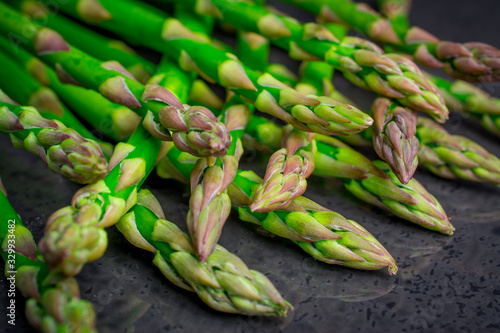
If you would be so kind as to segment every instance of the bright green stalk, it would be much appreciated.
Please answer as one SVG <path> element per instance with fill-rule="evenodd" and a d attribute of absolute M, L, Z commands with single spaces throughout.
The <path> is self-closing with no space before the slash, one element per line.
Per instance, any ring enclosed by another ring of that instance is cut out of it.
<path fill-rule="evenodd" d="M 350 0 L 281 0 L 300 7 L 326 19 L 330 18 L 340 20 L 378 42 L 387 44 L 405 53 L 412 55 L 416 61 L 428 67 L 441 68 L 447 73 L 457 78 L 473 82 L 496 81 L 500 80 L 500 50 L 490 45 L 476 42 L 458 43 L 440 40 L 426 31 L 416 26 L 408 27 L 403 24 L 394 25 L 380 14 L 363 3 L 357 3 Z"/>
<path fill-rule="evenodd" d="M 166 220 L 162 208 L 154 196 L 148 190 L 140 190 L 138 197 L 138 204 L 119 221 L 117 227 L 133 245 L 156 254 L 153 262 L 161 271 L 170 282 L 183 289 L 195 292 L 208 305 L 218 311 L 248 315 L 285 316 L 292 307 L 280 294 L 269 280 L 260 272 L 251 270 L 236 256 L 218 245 L 204 263 L 196 257 L 196 252 L 191 240 L 174 224 Z"/>
<path fill-rule="evenodd" d="M 484 91 L 464 81 L 456 80 L 452 82 L 438 77 L 429 75 L 430 79 L 435 83 L 440 90 L 448 107 L 453 110 L 457 110 L 466 113 L 470 114 L 475 118 L 480 121 L 484 128 L 500 137 L 500 99 L 492 97 Z"/>
<path fill-rule="evenodd" d="M 318 132 L 326 134 L 350 134 L 361 130 L 371 125 L 372 120 L 363 113 L 330 99 L 313 96 L 307 97 L 284 85 L 267 73 L 261 75 L 245 67 L 231 54 L 212 46 L 208 41 L 191 31 L 179 21 L 142 2 L 126 0 L 120 2 L 103 0 L 99 3 L 86 0 L 87 7 L 80 5 L 82 1 L 70 0 L 61 5 L 60 9 L 89 23 L 89 10 L 102 13 L 101 20 L 97 25 L 114 32 L 133 43 L 151 48 L 166 54 L 176 60 L 184 70 L 194 71 L 211 82 L 215 82 L 254 102 L 258 109 L 284 120 L 301 130 Z M 342 125 L 336 120 L 340 118 L 345 121 Z"/>
<path fill-rule="evenodd" d="M 117 61 L 122 65 L 142 83 L 145 83 L 156 70 L 156 65 L 140 56 L 131 48 L 122 41 L 108 38 L 66 18 L 64 16 L 51 13 L 43 2 L 31 0 L 7 0 L 6 2 L 45 27 L 52 29 L 60 33 L 63 38 L 69 43 L 75 46 L 94 57 L 102 61 L 109 61 L 113 60 Z"/>
<path fill-rule="evenodd" d="M 59 99 L 55 92 L 49 88 L 45 87 L 27 74 L 25 70 L 13 59 L 5 55 L 0 49 L 0 61 L 3 65 L 2 73 L 2 77 L 0 81 L 0 88 L 15 101 L 24 105 L 30 105 L 36 108 L 44 118 L 57 120 L 76 131 L 84 138 L 98 142 L 104 152 L 107 156 L 111 156 L 113 149 L 112 145 L 97 139 L 67 108 Z M 4 37 L 0 36 L 0 48 L 3 48 L 4 44 L 9 43 Z M 16 60 L 21 56 L 18 53 Z"/>
<path fill-rule="evenodd" d="M 40 157 L 49 167 L 54 172 L 60 174 L 77 183 L 86 184 L 95 182 L 106 176 L 108 163 L 98 143 L 92 140 L 87 140 L 74 130 L 66 127 L 62 122 L 43 118 L 35 108 L 26 106 L 17 106 L 6 100 L 0 102 L 0 131 L 9 134 L 15 147 L 23 148 Z"/>
<path fill-rule="evenodd" d="M 441 177 L 452 179 L 461 178 L 468 180 L 479 182 L 486 182 L 498 185 L 500 184 L 500 159 L 490 153 L 480 145 L 465 137 L 456 135 L 451 135 L 441 126 L 425 118 L 420 118 L 418 121 L 417 134 L 422 146 L 419 153 L 419 158 L 422 164 L 433 173 Z"/>
<path fill-rule="evenodd" d="M 388 166 L 382 162 L 372 162 L 362 155 L 336 139 L 317 135 L 316 140 L 317 151 L 315 155 L 315 167 L 313 175 L 324 176 L 339 178 L 344 181 L 348 190 L 357 197 L 366 202 L 379 207 L 411 222 L 432 230 L 447 234 L 452 234 L 454 229 L 439 202 L 416 180 L 412 179 L 406 184 L 402 184 Z M 266 119 L 254 116 L 247 127 L 246 133 L 263 145 L 276 150 L 281 140 L 280 127 Z"/>
<path fill-rule="evenodd" d="M 227 187 L 234 178 L 240 156 L 242 152 L 240 139 L 242 130 L 246 125 L 250 116 L 250 108 L 238 100 L 234 101 L 236 97 L 230 101 L 220 117 L 220 121 L 226 124 L 231 136 L 231 144 L 228 149 L 228 154 L 221 158 L 203 158 L 198 160 L 190 176 L 191 192 L 187 222 L 189 231 L 199 258 L 203 263 L 215 249 L 223 227 L 229 215 L 231 205 L 227 191 Z M 158 73 L 149 80 L 171 91 L 183 102 L 187 101 L 189 89 L 196 74 L 185 72 L 164 56 L 158 68 Z"/>
<path fill-rule="evenodd" d="M 259 33 L 268 38 L 276 45 L 288 51 L 291 57 L 300 60 L 318 60 L 325 61 L 344 73 L 347 78 L 359 86 L 376 92 L 390 98 L 394 98 L 406 106 L 426 112 L 441 122 L 447 119 L 448 111 L 437 88 L 425 78 L 418 68 L 411 60 L 396 54 L 386 54 L 376 45 L 360 38 L 350 37 L 343 38 L 340 42 L 328 29 L 313 23 L 301 24 L 289 17 L 276 14 L 260 6 L 248 2 L 225 0 L 211 0 L 205 1 L 213 5 L 212 15 L 216 16 L 224 22 L 243 30 Z M 203 2 L 200 0 L 185 0 L 194 5 Z"/>
<path fill-rule="evenodd" d="M 72 276 L 78 274 L 85 263 L 100 258 L 106 249 L 107 245 L 107 237 L 104 228 L 114 225 L 131 208 L 136 204 L 138 189 L 152 170 L 158 157 L 162 143 L 154 138 L 141 125 L 136 130 L 127 143 L 119 143 L 116 147 L 110 162 L 110 172 L 104 179 L 78 190 L 73 197 L 71 205 L 61 209 L 52 214 L 47 222 L 44 235 L 39 244 L 40 251 L 49 267 L 68 276 Z"/>
<path fill-rule="evenodd" d="M 284 238 L 292 240 L 312 256 L 317 259 L 330 264 L 337 264 L 359 269 L 366 269 L 370 270 L 388 267 L 390 273 L 395 274 L 397 270 L 396 263 L 387 251 L 371 234 L 358 224 L 303 197 L 296 198 L 286 211 L 275 211 L 268 214 L 252 212 L 249 207 L 256 188 L 263 180 L 251 171 L 238 170 L 237 174 L 228 191 L 233 207 L 237 208 L 241 219 L 261 226 L 270 232 Z M 173 147 L 167 154 L 167 158 L 162 160 L 158 166 L 157 171 L 161 177 L 175 178 L 186 183 L 196 162 L 193 158 Z"/>
<path fill-rule="evenodd" d="M 187 109 L 167 90 L 156 85 L 149 84 L 145 86 L 136 81 L 118 62 L 114 61 L 102 63 L 69 45 L 59 34 L 50 29 L 37 26 L 17 12 L 0 2 L 0 9 L 3 14 L 0 19 L 0 30 L 20 45 L 37 55 L 45 62 L 55 67 L 60 78 L 69 83 L 77 83 L 98 91 L 111 101 L 132 108 L 145 118 L 143 124 L 153 136 L 159 139 L 166 140 L 172 139 L 183 150 L 200 156 L 225 155 L 229 142 L 226 135 L 228 131 L 223 125 L 218 122 L 208 109 L 197 107 L 191 107 Z M 23 34 L 26 30 L 33 31 L 30 35 Z M 169 129 L 173 133 L 171 138 Z"/>
<path fill-rule="evenodd" d="M 41 259 L 37 253 L 36 245 L 30 231 L 23 224 L 19 216 L 9 202 L 3 189 L 0 193 L 0 210 L 2 214 L 2 223 L 0 223 L 0 240 L 2 240 L 2 249 L 1 254 L 5 262 L 5 275 L 9 285 L 14 284 L 24 297 L 28 298 L 25 309 L 25 314 L 30 324 L 38 330 L 45 333 L 97 332 L 94 327 L 96 315 L 91 303 L 81 299 L 78 284 L 75 279 L 66 277 L 53 273 Z M 7 288 L 9 298 L 14 297 L 14 292 Z M 7 311 L 7 321 L 9 316 Z"/>

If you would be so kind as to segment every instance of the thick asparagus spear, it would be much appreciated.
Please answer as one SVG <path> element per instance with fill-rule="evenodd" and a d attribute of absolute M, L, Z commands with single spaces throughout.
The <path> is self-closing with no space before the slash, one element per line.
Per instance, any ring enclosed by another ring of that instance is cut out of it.
<path fill-rule="evenodd" d="M 404 185 L 412 178 L 418 165 L 418 160 L 417 156 L 419 144 L 418 139 L 415 135 L 417 122 L 417 116 L 416 112 L 410 109 L 402 107 L 386 98 L 378 98 L 373 104 L 372 111 L 372 115 L 374 119 L 373 134 L 373 145 L 379 157 L 388 163 L 395 174 Z M 309 89 L 323 91 L 324 94 L 335 95 L 339 100 L 346 99 L 336 91 L 331 82 L 332 73 L 326 68 L 327 64 L 316 62 L 305 62 L 301 67 L 301 82 L 297 84 L 298 89 Z"/>
<path fill-rule="evenodd" d="M 428 78 L 434 82 L 442 94 L 448 108 L 470 114 L 479 121 L 489 131 L 500 136 L 500 100 L 492 97 L 489 94 L 467 82 L 460 80 L 450 81 L 424 72 Z M 405 24 L 409 28 L 409 11 L 411 4 L 411 0 L 380 0 L 381 13 L 388 18 L 393 25 Z"/>
<path fill-rule="evenodd" d="M 282 149 L 277 150 L 270 158 L 266 169 L 266 173 L 262 182 L 256 189 L 250 205 L 250 209 L 255 212 L 265 213 L 280 209 L 284 209 L 290 205 L 294 199 L 302 195 L 305 191 L 307 187 L 307 183 L 306 179 L 311 175 L 314 169 L 314 156 L 316 148 L 314 142 L 314 135 L 299 131 L 287 126 L 286 133 L 283 137 Z"/>
<path fill-rule="evenodd" d="M 476 42 L 462 43 L 447 41 L 442 41 L 428 32 L 416 26 L 408 27 L 403 24 L 394 25 L 377 12 L 365 4 L 356 3 L 350 0 L 310 0 L 306 1 L 294 0 L 282 0 L 282 1 L 294 4 L 311 12 L 315 15 L 321 16 L 325 19 L 332 18 L 338 19 L 377 41 L 394 47 L 401 51 L 412 55 L 416 61 L 426 66 L 434 68 L 442 68 L 448 74 L 457 78 L 473 82 L 490 81 L 500 81 L 500 50 L 488 44 Z"/>
<path fill-rule="evenodd" d="M 240 259 L 220 246 L 216 247 L 214 252 L 203 262 L 196 257 L 196 252 L 191 240 L 174 224 L 166 220 L 160 205 L 154 196 L 147 190 L 141 190 L 138 195 L 138 204 L 119 221 L 117 227 L 132 244 L 142 249 L 155 253 L 153 262 L 161 271 L 169 281 L 181 288 L 197 293 L 206 304 L 218 311 L 248 315 L 270 315 L 285 316 L 292 307 L 280 294 L 269 280 L 262 273 L 249 269 Z"/>
<path fill-rule="evenodd" d="M 151 48 L 169 55 L 179 63 L 183 69 L 196 72 L 205 79 L 217 83 L 254 102 L 258 109 L 284 120 L 301 130 L 318 132 L 326 134 L 348 134 L 359 131 L 371 125 L 373 121 L 370 117 L 354 108 L 327 98 L 312 96 L 306 97 L 278 81 L 269 74 L 259 74 L 242 65 L 235 56 L 213 46 L 203 38 L 191 31 L 179 21 L 141 2 L 126 0 L 119 2 L 104 0 L 99 3 L 89 2 L 93 7 L 102 13 L 107 13 L 97 25 L 116 33 L 133 43 Z M 61 5 L 61 9 L 74 16 L 89 22 L 78 1 L 70 0 Z M 338 122 L 339 117 L 344 123 Z M 128 8 L 134 8 L 132 13 Z"/>
<path fill-rule="evenodd" d="M 457 110 L 471 115 L 475 118 L 490 132 L 500 136 L 500 99 L 494 98 L 484 91 L 464 81 L 456 80 L 452 82 L 438 77 L 429 75 L 429 76 L 439 88 L 444 98 L 446 103 L 450 109 Z"/>
<path fill-rule="evenodd" d="M 51 13 L 46 5 L 42 1 L 26 0 L 6 0 L 5 2 L 45 27 L 55 30 L 69 43 L 73 45 L 94 57 L 102 61 L 117 61 L 122 65 L 138 80 L 142 83 L 146 83 L 150 76 L 156 72 L 156 65 L 140 56 L 131 48 L 122 41 L 108 38 L 96 32 L 86 28 L 73 21 L 55 13 Z"/>
<path fill-rule="evenodd" d="M 490 153 L 478 144 L 471 140 L 462 136 L 449 134 L 443 127 L 425 118 L 419 118 L 417 134 L 422 145 L 419 154 L 419 158 L 422 164 L 433 173 L 441 177 L 453 179 L 460 178 L 478 182 L 486 182 L 494 184 L 500 184 L 500 159 Z"/>
<path fill-rule="evenodd" d="M 276 45 L 288 51 L 292 57 L 301 60 L 320 60 L 328 62 L 344 73 L 346 77 L 354 83 L 366 89 L 372 90 L 387 97 L 396 99 L 406 106 L 427 112 L 442 123 L 447 118 L 448 111 L 437 88 L 424 77 L 418 68 L 411 60 L 396 54 L 384 55 L 382 50 L 374 44 L 360 38 L 348 37 L 344 38 L 339 42 L 331 32 L 321 26 L 312 23 L 301 24 L 289 17 L 276 14 L 260 6 L 248 2 L 225 0 L 209 0 L 216 10 L 208 13 L 219 17 L 223 22 L 231 24 L 241 29 L 258 33 L 268 38 Z M 194 5 L 197 0 L 187 0 Z"/>
<path fill-rule="evenodd" d="M 446 234 L 452 234 L 454 229 L 439 202 L 416 180 L 412 179 L 406 184 L 402 184 L 387 165 L 381 162 L 372 162 L 362 155 L 336 139 L 317 135 L 316 140 L 317 151 L 315 155 L 315 167 L 313 175 L 335 177 L 344 181 L 348 190 L 357 197 L 366 202 L 379 207 L 413 223 L 420 225 L 426 228 Z M 279 134 L 270 135 L 270 133 L 280 133 L 280 127 L 264 118 L 254 117 L 247 127 L 247 133 L 262 145 L 276 149 L 281 139 Z"/>
<path fill-rule="evenodd" d="M 44 118 L 60 121 L 66 126 L 71 128 L 87 139 L 92 140 L 97 142 L 107 157 L 111 156 L 113 151 L 113 146 L 109 143 L 97 139 L 95 135 L 84 126 L 68 109 L 59 99 L 55 92 L 39 83 L 26 72 L 16 61 L 5 54 L 0 50 L 0 62 L 4 65 L 0 82 L 0 87 L 4 92 L 15 100 L 24 105 L 29 105 L 35 107 Z M 6 43 L 10 43 L 0 35 L 0 48 Z M 19 59 L 19 54 L 16 54 L 16 60 Z"/>
<path fill-rule="evenodd" d="M 0 9 L 3 13 L 0 20 L 0 30 L 6 34 L 21 41 L 20 45 L 35 53 L 44 61 L 54 66 L 62 80 L 70 83 L 81 84 L 98 91 L 111 101 L 132 108 L 145 117 L 143 124 L 153 136 L 159 139 L 170 140 L 170 129 L 174 141 L 181 149 L 200 156 L 225 155 L 229 141 L 227 128 L 218 122 L 208 109 L 200 107 L 190 107 L 186 109 L 169 91 L 154 84 L 143 85 L 136 81 L 119 63 L 114 61 L 102 63 L 71 46 L 54 30 L 37 26 L 19 13 L 0 2 Z M 22 33 L 28 29 L 33 32 L 30 36 L 26 37 Z"/>
<path fill-rule="evenodd" d="M 10 284 L 15 284 L 23 296 L 27 298 L 25 315 L 32 326 L 44 333 L 63 332 L 96 332 L 94 327 L 96 314 L 91 303 L 81 299 L 78 284 L 74 278 L 70 278 L 51 272 L 37 253 L 36 245 L 30 231 L 23 224 L 19 216 L 9 202 L 7 198 L 5 189 L 1 185 L 0 198 L 0 210 L 2 214 L 2 222 L 0 226 L 0 238 L 3 244 L 1 254 L 5 262 L 5 275 Z"/>
<path fill-rule="evenodd" d="M 116 147 L 109 166 L 110 172 L 104 179 L 78 190 L 73 197 L 71 205 L 54 212 L 47 222 L 44 235 L 39 244 L 40 251 L 49 267 L 68 276 L 72 276 L 78 274 L 86 262 L 95 260 L 101 257 L 107 246 L 107 237 L 104 228 L 114 225 L 136 203 L 138 189 L 153 168 L 160 151 L 161 142 L 156 140 L 143 126 L 139 126 L 127 143 L 119 143 Z"/>
<path fill-rule="evenodd" d="M 230 130 L 231 140 L 227 155 L 221 158 L 203 158 L 198 160 L 190 175 L 191 195 L 187 217 L 188 229 L 199 258 L 203 263 L 215 249 L 223 227 L 229 215 L 231 205 L 229 197 L 226 192 L 228 186 L 233 180 L 236 173 L 238 162 L 242 152 L 240 140 L 242 130 L 246 125 L 250 116 L 250 109 L 235 96 L 228 104 L 226 109 L 221 114 L 220 120 Z M 195 75 L 184 71 L 171 62 L 168 58 L 163 57 L 156 75 L 152 77 L 150 81 L 171 91 L 183 102 L 187 100 L 189 90 Z"/>
<path fill-rule="evenodd" d="M 242 220 L 258 224 L 272 233 L 291 240 L 298 244 L 309 254 L 317 259 L 330 264 L 338 264 L 359 269 L 379 269 L 387 266 L 391 274 L 395 274 L 397 270 L 396 263 L 384 247 L 365 229 L 355 222 L 344 218 L 339 214 L 331 211 L 303 197 L 298 197 L 286 210 L 276 211 L 267 214 L 252 212 L 249 207 L 255 189 L 263 180 L 251 171 L 238 170 L 235 179 L 228 189 L 233 207 L 237 207 Z M 180 181 L 186 182 L 195 163 L 190 157 L 173 147 L 159 164 L 157 170 L 158 174 L 162 177 L 174 178 Z M 281 142 L 281 137 L 277 143 Z"/>
<path fill-rule="evenodd" d="M 108 163 L 98 143 L 92 140 L 87 140 L 74 130 L 66 127 L 61 122 L 43 118 L 35 108 L 26 106 L 19 106 L 0 100 L 0 131 L 9 134 L 14 145 L 19 148 L 23 148 L 39 156 L 49 167 L 54 172 L 60 174 L 77 183 L 85 184 L 97 181 L 106 176 Z"/>

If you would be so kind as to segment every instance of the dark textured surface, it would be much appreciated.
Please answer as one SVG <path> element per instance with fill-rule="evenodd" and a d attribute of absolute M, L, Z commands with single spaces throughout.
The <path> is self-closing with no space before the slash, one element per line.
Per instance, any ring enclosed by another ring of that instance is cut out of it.
<path fill-rule="evenodd" d="M 493 186 L 466 182 L 441 180 L 421 170 L 416 176 L 440 201 L 450 216 L 457 230 L 453 237 L 442 236 L 393 218 L 356 200 L 345 191 L 339 181 L 314 178 L 310 181 L 307 196 L 363 225 L 376 236 L 397 260 L 400 269 L 397 277 L 389 277 L 386 271 L 364 272 L 316 262 L 290 242 L 269 236 L 260 230 L 238 220 L 237 215 L 233 213 L 226 225 L 220 244 L 241 256 L 251 268 L 265 272 L 296 309 L 285 319 L 253 318 L 221 314 L 211 310 L 194 295 L 168 284 L 151 262 L 152 256 L 129 245 L 114 228 L 109 229 L 110 247 L 103 259 L 86 266 L 78 277 L 83 297 L 93 302 L 98 313 L 98 327 L 101 332 L 279 332 L 408 332 L 412 331 L 469 332 L 492 332 L 500 330 L 500 282 L 500 189 Z M 45 165 L 33 155 L 13 147 L 3 134 L 0 138 L 0 173 L 14 206 L 38 240 L 41 236 L 44 224 L 50 214 L 70 202 L 71 197 L 79 186 L 51 173 Z M 460 41 L 480 40 L 500 47 L 500 6 L 496 0 L 458 1 L 422 1 L 414 1 L 412 21 L 446 39 Z M 187 190 L 172 181 L 164 181 L 153 175 L 146 183 L 162 203 L 168 219 L 184 227 L 188 199 Z M 451 132 L 467 135 L 483 145 L 493 153 L 500 157 L 500 140 L 487 133 L 470 120 L 454 115 L 446 126 Z M 23 315 L 22 296 L 17 296 L 17 317 L 15 329 L 7 325 L 5 315 L 6 297 L 6 279 L 0 285 L 0 332 L 31 332 Z M 339 77 L 335 82 L 341 90 L 365 107 L 370 105 L 372 95 L 351 86 Z M 250 151 L 243 165 L 261 172 L 265 164 L 262 157 L 254 158 Z M 495 96 L 500 97 L 499 83 L 482 86 Z M 286 59 L 282 52 L 275 52 L 275 60 Z"/>

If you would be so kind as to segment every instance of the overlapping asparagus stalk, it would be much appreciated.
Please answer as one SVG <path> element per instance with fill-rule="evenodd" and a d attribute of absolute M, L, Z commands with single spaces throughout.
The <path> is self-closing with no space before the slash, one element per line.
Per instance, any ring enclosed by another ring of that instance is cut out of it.
<path fill-rule="evenodd" d="M 98 2 L 86 2 L 93 11 L 102 13 L 98 25 L 116 33 L 133 43 L 145 46 L 164 53 L 176 60 L 183 69 L 196 72 L 206 80 L 217 83 L 254 102 L 258 109 L 284 120 L 303 131 L 313 131 L 326 134 L 344 134 L 343 129 L 348 126 L 348 133 L 360 131 L 371 125 L 373 121 L 370 117 L 356 109 L 333 100 L 314 96 L 304 96 L 280 82 L 267 73 L 259 74 L 242 65 L 235 56 L 211 45 L 206 39 L 191 31 L 179 21 L 141 2 L 126 0 L 119 3 L 105 0 Z M 88 12 L 82 11 L 78 1 L 70 0 L 61 5 L 62 10 L 89 23 Z M 348 123 L 340 126 L 336 119 L 346 119 Z M 123 8 L 134 8 L 133 14 Z M 134 14 L 134 20 L 129 16 Z"/>
<path fill-rule="evenodd" d="M 479 182 L 485 182 L 500 185 L 500 160 L 478 144 L 471 140 L 463 136 L 449 134 L 443 127 L 425 118 L 419 118 L 418 125 L 417 135 L 421 143 L 421 148 L 419 153 L 419 157 L 421 164 L 440 177 L 452 179 L 459 178 Z"/>
<path fill-rule="evenodd" d="M 0 36 L 0 48 L 11 56 L 29 74 L 38 81 L 38 84 L 32 82 L 25 72 L 16 71 L 16 75 L 22 76 L 22 81 L 17 81 L 20 85 L 29 83 L 40 90 L 33 94 L 29 104 L 37 105 L 43 102 L 42 106 L 47 105 L 56 109 L 58 100 L 55 94 L 46 93 L 51 89 L 70 107 L 81 116 L 95 128 L 105 135 L 117 141 L 126 140 L 132 133 L 142 118 L 127 107 L 110 102 L 96 91 L 73 85 L 60 82 L 56 72 L 28 52 L 21 48 L 13 49 L 11 43 L 6 39 Z M 66 123 L 66 113 L 61 117 L 59 113 L 53 116 Z M 9 86 L 9 88 L 17 93 L 26 89 Z M 79 33 L 77 40 L 86 40 L 88 36 Z M 79 127 L 73 127 L 85 136 L 86 131 Z M 9 71 L 15 70 L 15 66 L 10 64 Z M 51 88 L 49 89 L 40 87 L 40 83 Z M 116 53 L 112 52 L 107 55 L 110 57 Z M 93 49 L 90 45 L 86 45 L 89 49 Z M 82 32 L 88 31 L 81 28 Z M 44 98 L 39 98 L 40 94 Z"/>
<path fill-rule="evenodd" d="M 500 99 L 491 96 L 483 90 L 464 81 L 458 80 L 452 82 L 438 77 L 429 75 L 429 76 L 441 91 L 447 105 L 450 109 L 457 110 L 471 115 L 475 118 L 479 120 L 483 127 L 490 132 L 500 136 Z"/>
<path fill-rule="evenodd" d="M 23 148 L 40 157 L 49 167 L 54 172 L 60 174 L 77 183 L 85 184 L 95 182 L 106 176 L 108 163 L 98 143 L 84 138 L 79 133 L 56 120 L 50 120 L 42 117 L 34 107 L 14 105 L 12 100 L 4 99 L 5 101 L 0 100 L 0 131 L 9 134 L 15 147 Z"/>
<path fill-rule="evenodd" d="M 170 282 L 181 288 L 195 292 L 208 305 L 218 311 L 251 315 L 270 315 L 285 316 L 292 307 L 280 294 L 266 276 L 256 270 L 250 270 L 238 257 L 218 245 L 212 254 L 203 262 L 198 259 L 191 239 L 174 224 L 166 220 L 162 208 L 154 196 L 148 190 L 141 190 L 138 195 L 138 204 L 119 221 L 117 227 L 132 244 L 142 249 L 155 253 L 154 263 Z"/>
<path fill-rule="evenodd" d="M 268 213 L 252 212 L 249 207 L 256 188 L 261 184 L 262 179 L 251 171 L 238 170 L 237 174 L 232 184 L 227 188 L 233 207 L 239 207 L 240 219 L 257 224 L 274 234 L 294 241 L 313 257 L 329 264 L 338 264 L 360 269 L 379 269 L 387 266 L 391 273 L 395 274 L 397 268 L 394 260 L 387 251 L 371 234 L 358 224 L 303 197 L 298 197 L 284 210 L 278 210 Z M 167 154 L 165 159 L 161 160 L 157 168 L 158 175 L 165 178 L 173 178 L 186 183 L 196 162 L 189 156 L 172 147 Z M 278 140 L 278 146 L 281 141 L 281 136 Z"/>
<path fill-rule="evenodd" d="M 140 56 L 135 51 L 122 41 L 108 38 L 94 31 L 85 28 L 61 15 L 57 15 L 57 12 L 51 13 L 45 3 L 50 6 L 50 3 L 33 0 L 6 0 L 5 2 L 41 24 L 45 27 L 55 30 L 69 43 L 75 46 L 94 57 L 102 61 L 117 61 L 122 65 L 138 80 L 142 83 L 146 83 L 150 76 L 154 74 L 156 70 L 156 65 Z"/>
<path fill-rule="evenodd" d="M 313 175 L 335 177 L 344 181 L 348 190 L 358 198 L 368 203 L 379 207 L 411 222 L 432 230 L 447 234 L 452 234 L 454 229 L 439 202 L 416 180 L 412 179 L 406 184 L 401 183 L 388 165 L 382 162 L 372 162 L 362 155 L 336 139 L 317 135 L 316 140 L 317 151 L 315 155 L 315 167 Z M 262 145 L 276 149 L 281 139 L 279 135 L 270 136 L 269 133 L 279 133 L 281 129 L 275 124 L 263 118 L 254 117 L 247 127 L 247 133 Z"/>
<path fill-rule="evenodd" d="M 10 283 L 14 284 L 24 297 L 28 298 L 26 303 L 25 314 L 30 324 L 38 330 L 45 333 L 60 332 L 96 332 L 94 327 L 96 315 L 91 303 L 81 299 L 78 284 L 74 278 L 64 276 L 51 272 L 37 253 L 36 245 L 30 230 L 24 226 L 19 216 L 9 202 L 4 188 L 0 185 L 0 210 L 2 214 L 2 222 L 0 226 L 0 238 L 3 244 L 1 254 L 5 262 L 5 275 Z"/>
<path fill-rule="evenodd" d="M 266 169 L 266 173 L 262 182 L 256 189 L 250 205 L 250 209 L 255 212 L 266 213 L 276 210 L 283 210 L 291 204 L 294 199 L 302 195 L 305 191 L 307 187 L 307 183 L 306 179 L 311 175 L 314 169 L 314 156 L 316 148 L 314 144 L 314 135 L 310 133 L 309 134 L 293 129 L 287 125 L 283 139 L 282 148 L 276 151 L 270 158 Z M 307 146 L 309 150 L 300 149 Z"/>
<path fill-rule="evenodd" d="M 492 98 L 489 94 L 467 82 L 460 80 L 451 81 L 430 74 L 424 73 L 428 78 L 434 82 L 442 94 L 448 108 L 466 113 L 472 114 L 474 118 L 478 119 L 487 130 L 495 134 L 500 135 L 500 102 L 497 98 Z M 409 13 L 411 5 L 411 0 L 381 0 L 380 5 L 381 13 L 388 18 L 392 25 L 405 25 L 406 29 L 410 26 L 409 21 Z"/>
<path fill-rule="evenodd" d="M 21 45 L 38 55 L 44 62 L 49 63 L 57 70 L 60 80 L 64 82 L 83 85 L 98 91 L 105 97 L 111 101 L 129 107 L 145 117 L 143 124 L 154 137 L 163 140 L 172 140 L 182 149 L 198 156 L 225 155 L 229 142 L 228 132 L 226 127 L 215 120 L 210 111 L 201 107 L 191 107 L 186 109 L 169 91 L 154 84 L 143 85 L 136 81 L 131 74 L 116 61 L 102 63 L 71 46 L 54 30 L 37 26 L 4 3 L 0 3 L 0 9 L 4 13 L 0 21 L 0 31 L 22 40 Z M 26 28 L 33 32 L 28 38 L 22 36 Z"/>
<path fill-rule="evenodd" d="M 448 111 L 437 88 L 424 77 L 418 68 L 411 60 L 396 54 L 386 54 L 376 45 L 360 38 L 348 37 L 344 38 L 340 41 L 327 29 L 314 23 L 302 24 L 286 16 L 276 14 L 258 5 L 248 2 L 225 0 L 210 0 L 212 10 L 206 13 L 220 18 L 223 22 L 231 24 L 240 29 L 258 33 L 270 39 L 273 43 L 289 52 L 292 58 L 303 60 L 319 60 L 328 62 L 343 73 L 352 82 L 366 89 L 372 90 L 387 97 L 396 99 L 406 106 L 427 112 L 441 122 L 447 119 Z M 196 5 L 197 0 L 188 0 L 191 4 Z"/>
<path fill-rule="evenodd" d="M 119 143 L 116 147 L 109 166 L 109 173 L 104 179 L 82 188 L 76 192 L 72 199 L 72 204 L 53 213 L 47 222 L 44 235 L 39 244 L 39 249 L 49 267 L 68 276 L 72 276 L 78 274 L 86 262 L 95 260 L 102 256 L 107 247 L 107 236 L 104 228 L 114 225 L 131 208 L 136 204 L 138 188 L 152 170 L 159 155 L 162 142 L 152 137 L 144 127 L 139 126 L 127 143 Z"/>
<path fill-rule="evenodd" d="M 417 153 L 419 145 L 418 139 L 415 135 L 417 120 L 416 112 L 408 108 L 405 108 L 396 103 L 392 102 L 386 98 L 378 98 L 373 104 L 372 113 L 374 124 L 373 128 L 366 131 L 369 138 L 373 137 L 373 145 L 379 157 L 388 163 L 395 174 L 404 185 L 413 177 L 418 165 Z M 304 62 L 301 67 L 301 80 L 297 85 L 297 90 L 304 90 L 323 91 L 324 94 L 329 94 L 334 96 L 341 101 L 347 99 L 335 90 L 331 82 L 333 73 L 329 69 L 327 64 L 319 62 Z"/>
<path fill-rule="evenodd" d="M 405 53 L 412 55 L 416 61 L 426 66 L 434 68 L 441 68 L 450 75 L 463 80 L 475 82 L 487 81 L 488 82 L 500 80 L 500 50 L 488 44 L 477 42 L 459 43 L 448 41 L 443 41 L 419 27 L 409 27 L 404 24 L 395 25 L 365 4 L 359 4 L 349 0 L 312 0 L 308 1 L 292 0 L 282 0 L 296 5 L 326 19 L 340 20 L 363 33 L 376 41 L 390 45 Z"/>

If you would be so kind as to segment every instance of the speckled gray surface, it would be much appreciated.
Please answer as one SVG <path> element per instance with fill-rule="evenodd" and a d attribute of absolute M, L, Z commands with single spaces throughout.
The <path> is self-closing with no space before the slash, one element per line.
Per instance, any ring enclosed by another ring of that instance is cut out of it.
<path fill-rule="evenodd" d="M 492 186 L 467 182 L 442 180 L 420 170 L 416 176 L 440 201 L 450 216 L 457 230 L 453 237 L 438 235 L 409 224 L 359 202 L 346 192 L 339 181 L 314 178 L 310 181 L 307 196 L 351 219 L 358 221 L 375 235 L 397 259 L 400 269 L 397 276 L 391 277 L 384 271 L 364 272 L 323 264 L 312 259 L 291 243 L 268 235 L 255 227 L 240 222 L 234 212 L 226 225 L 220 243 L 243 258 L 250 267 L 265 272 L 296 309 L 286 319 L 254 318 L 221 314 L 209 309 L 192 294 L 178 289 L 167 283 L 151 262 L 152 256 L 129 245 L 114 228 L 109 230 L 110 247 L 103 259 L 86 266 L 78 277 L 83 297 L 95 303 L 98 314 L 98 327 L 101 332 L 265 332 L 434 332 L 494 332 L 500 330 L 500 189 Z M 0 172 L 12 203 L 36 238 L 40 238 L 44 223 L 51 213 L 69 203 L 72 195 L 79 187 L 52 173 L 35 156 L 13 148 L 6 136 L 0 136 Z M 467 41 L 478 39 L 500 47 L 500 6 L 496 0 L 458 1 L 451 2 L 442 0 L 430 1 L 415 1 L 412 17 L 415 23 L 434 32 L 444 39 Z M 170 220 L 182 226 L 187 210 L 187 190 L 176 183 L 153 176 L 145 183 L 159 198 Z M 454 115 L 447 126 L 454 133 L 466 134 L 500 157 L 500 140 L 487 133 L 471 121 Z M 6 279 L 0 285 L 0 332 L 32 332 L 22 314 L 21 296 L 18 296 L 18 314 L 15 328 L 8 326 L 5 315 L 6 295 Z M 335 82 L 339 88 L 365 106 L 369 106 L 371 95 L 354 88 L 338 77 Z M 249 153 L 243 165 L 263 172 L 264 159 Z M 500 97 L 499 83 L 485 86 L 494 95 Z M 278 51 L 274 60 L 286 59 Z"/>

